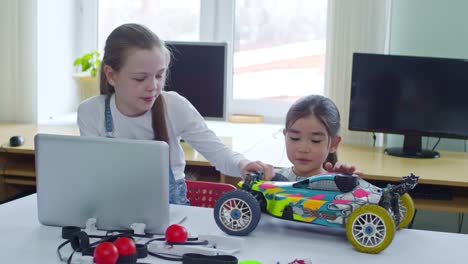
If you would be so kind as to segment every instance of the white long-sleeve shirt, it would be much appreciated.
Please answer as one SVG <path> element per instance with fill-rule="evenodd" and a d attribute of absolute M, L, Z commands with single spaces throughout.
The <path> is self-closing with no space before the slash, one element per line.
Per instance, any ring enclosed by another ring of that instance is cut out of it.
<path fill-rule="evenodd" d="M 232 176 L 240 176 L 240 162 L 246 159 L 244 156 L 233 151 L 222 143 L 215 133 L 208 128 L 202 117 L 189 101 L 175 92 L 163 92 L 166 109 L 166 123 L 169 137 L 170 155 L 170 165 L 176 180 L 184 179 L 185 160 L 183 150 L 179 142 L 183 139 L 206 158 L 218 170 L 224 174 Z M 151 110 L 140 116 L 136 117 L 128 117 L 119 112 L 115 103 L 115 96 L 111 96 L 110 106 L 113 120 L 114 130 L 114 137 L 119 138 L 153 140 L 154 136 L 152 125 Z M 100 95 L 89 99 L 81 103 L 78 109 L 78 120 L 77 120 L 81 135 L 86 136 L 96 136 L 105 137 L 105 95 Z"/>

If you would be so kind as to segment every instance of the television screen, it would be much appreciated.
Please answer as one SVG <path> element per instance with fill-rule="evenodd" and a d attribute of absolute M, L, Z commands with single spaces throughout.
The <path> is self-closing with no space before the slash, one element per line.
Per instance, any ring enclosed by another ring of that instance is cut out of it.
<path fill-rule="evenodd" d="M 395 133 L 410 136 L 419 141 L 421 136 L 464 138 L 468 138 L 468 122 L 463 122 L 463 117 L 468 116 L 468 61 L 460 59 L 434 58 L 424 57 L 373 54 L 355 53 L 353 57 L 349 126 L 349 130 Z M 421 151 L 420 147 L 412 152 Z M 411 148 L 407 146 L 407 151 Z"/>
<path fill-rule="evenodd" d="M 204 117 L 208 119 L 214 119 L 225 120 L 225 100 L 227 43 L 191 42 L 172 42 L 168 41 L 166 44 L 172 53 L 172 57 L 165 89 L 167 91 L 175 91 L 187 98 L 200 113 Z"/>

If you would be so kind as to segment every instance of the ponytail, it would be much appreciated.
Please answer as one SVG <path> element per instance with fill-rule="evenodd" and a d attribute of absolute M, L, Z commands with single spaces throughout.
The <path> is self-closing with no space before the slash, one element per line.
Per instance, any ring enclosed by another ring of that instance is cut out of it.
<path fill-rule="evenodd" d="M 164 98 L 162 94 L 160 94 L 153 105 L 152 110 L 152 126 L 154 133 L 154 140 L 164 141 L 165 142 L 169 144 L 169 138 L 166 123 L 165 112 L 165 102 Z"/>

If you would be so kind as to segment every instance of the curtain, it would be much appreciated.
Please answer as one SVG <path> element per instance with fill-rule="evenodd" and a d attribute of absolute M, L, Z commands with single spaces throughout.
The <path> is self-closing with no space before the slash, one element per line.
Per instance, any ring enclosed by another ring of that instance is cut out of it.
<path fill-rule="evenodd" d="M 355 0 L 351 1 L 335 0 L 329 0 L 328 15 L 326 68 L 325 83 L 325 95 L 329 96 L 336 104 L 340 111 L 341 117 L 341 133 L 343 143 L 354 144 L 372 144 L 372 133 L 348 131 L 348 125 L 350 98 L 351 74 L 353 52 L 384 53 L 388 53 L 388 39 L 390 26 L 391 0 Z M 383 145 L 383 136 L 378 134 L 377 141 L 377 145 Z"/>
<path fill-rule="evenodd" d="M 37 113 L 37 79 L 36 68 L 37 52 L 36 31 L 37 5 L 36 0 L 2 0 L 2 7 L 0 13 L 0 33 L 2 37 L 0 43 L 0 121 L 32 122 L 36 121 Z"/>
<path fill-rule="evenodd" d="M 18 34 L 18 23 L 16 17 L 18 10 L 18 3 L 14 0 L 7 0 L 2 2 L 2 6 L 0 18 L 0 33 L 2 37 L 0 44 L 0 56 L 1 60 L 0 67 L 0 121 L 13 121 L 15 114 L 14 103 L 16 95 L 15 92 L 17 85 L 17 57 L 18 52 L 17 48 Z"/>

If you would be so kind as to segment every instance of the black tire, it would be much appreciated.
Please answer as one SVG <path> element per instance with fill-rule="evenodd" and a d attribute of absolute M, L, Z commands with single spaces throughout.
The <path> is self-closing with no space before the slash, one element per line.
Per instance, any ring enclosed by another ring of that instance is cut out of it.
<path fill-rule="evenodd" d="M 230 235 L 239 236 L 246 236 L 256 228 L 261 216 L 261 211 L 259 203 L 253 195 L 243 190 L 234 190 L 223 194 L 216 202 L 214 209 L 214 216 L 216 223 L 221 230 Z"/>
<path fill-rule="evenodd" d="M 292 207 L 288 205 L 288 206 L 285 207 L 283 211 L 282 218 L 288 220 L 294 220 L 293 215 L 293 211 Z"/>
<path fill-rule="evenodd" d="M 258 202 L 262 213 L 267 213 L 267 208 L 266 210 L 267 204 L 266 200 L 265 198 L 263 194 L 263 193 L 255 191 L 252 193 Z"/>

